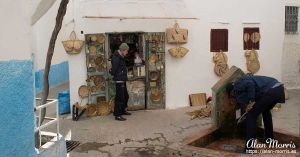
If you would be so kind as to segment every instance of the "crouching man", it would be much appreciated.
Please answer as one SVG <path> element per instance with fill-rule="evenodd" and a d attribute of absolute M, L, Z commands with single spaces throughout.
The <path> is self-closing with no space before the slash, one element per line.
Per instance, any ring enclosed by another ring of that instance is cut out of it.
<path fill-rule="evenodd" d="M 265 140 L 269 138 L 274 139 L 273 130 L 273 125 L 272 120 L 271 109 L 278 103 L 285 103 L 285 99 L 284 90 L 283 84 L 277 80 L 273 78 L 264 76 L 251 76 L 247 75 L 239 79 L 235 82 L 227 85 L 226 89 L 230 96 L 236 99 L 237 103 L 242 106 L 246 107 L 246 113 L 247 111 L 246 117 L 247 141 L 255 138 L 256 123 L 258 117 L 261 113 L 263 117 L 264 126 L 265 130 Z M 245 151 L 249 150 L 253 150 L 255 148 L 247 148 L 247 144 L 245 150 Z"/>

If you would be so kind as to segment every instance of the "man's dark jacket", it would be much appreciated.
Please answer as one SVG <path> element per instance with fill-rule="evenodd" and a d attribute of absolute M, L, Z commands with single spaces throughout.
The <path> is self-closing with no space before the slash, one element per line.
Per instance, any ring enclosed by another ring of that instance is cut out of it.
<path fill-rule="evenodd" d="M 250 101 L 254 102 L 256 101 L 266 94 L 269 90 L 271 88 L 276 84 L 280 82 L 275 79 L 270 77 L 262 76 L 248 76 L 249 75 L 242 77 L 242 78 L 235 82 L 234 86 L 236 97 L 238 104 L 243 105 L 247 105 Z"/>
<path fill-rule="evenodd" d="M 110 72 L 111 75 L 113 75 L 113 80 L 116 81 L 127 81 L 128 79 L 127 74 L 127 70 L 126 65 L 125 58 L 119 54 L 119 51 L 116 51 L 112 56 L 111 62 L 112 66 L 112 68 Z"/>

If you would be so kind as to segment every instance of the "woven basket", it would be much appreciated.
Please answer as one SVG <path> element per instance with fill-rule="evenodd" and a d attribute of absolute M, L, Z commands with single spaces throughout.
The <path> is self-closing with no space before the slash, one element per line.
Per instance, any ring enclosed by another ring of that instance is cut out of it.
<path fill-rule="evenodd" d="M 104 34 L 99 34 L 97 38 L 98 43 L 100 43 L 101 44 L 105 42 L 105 38 Z"/>
<path fill-rule="evenodd" d="M 97 105 L 93 104 L 89 104 L 87 107 L 87 113 L 86 111 L 87 115 L 87 116 L 92 117 L 94 117 L 98 115 L 98 112 Z"/>
<path fill-rule="evenodd" d="M 83 85 L 79 87 L 78 92 L 79 96 L 82 98 L 87 97 L 89 93 L 89 89 L 88 86 L 84 85 Z"/>
<path fill-rule="evenodd" d="M 179 28 L 178 22 L 177 24 L 176 22 L 173 28 L 167 28 L 166 32 L 167 36 L 167 42 L 170 44 L 182 44 L 187 43 L 188 35 L 188 30 L 186 29 Z"/>
<path fill-rule="evenodd" d="M 98 116 L 106 116 L 110 114 L 111 112 L 111 110 L 109 106 L 109 103 L 105 102 L 106 101 L 101 101 L 98 105 Z"/>
<path fill-rule="evenodd" d="M 161 91 L 160 93 L 159 89 L 152 89 L 151 92 L 150 98 L 152 101 L 153 102 L 159 102 L 161 99 Z"/>
<path fill-rule="evenodd" d="M 171 56 L 172 56 L 176 58 L 181 58 L 185 56 L 189 51 L 188 49 L 183 47 L 178 47 L 180 48 L 172 48 L 168 50 Z"/>
<path fill-rule="evenodd" d="M 113 97 L 112 97 L 109 102 L 110 112 L 112 112 L 113 114 L 114 110 L 115 102 L 115 98 Z"/>
<path fill-rule="evenodd" d="M 62 41 L 62 43 L 66 52 L 69 54 L 79 54 L 81 51 L 84 45 L 84 41 L 80 40 L 78 40 L 75 32 L 73 30 L 70 35 L 70 39 L 65 41 Z"/>

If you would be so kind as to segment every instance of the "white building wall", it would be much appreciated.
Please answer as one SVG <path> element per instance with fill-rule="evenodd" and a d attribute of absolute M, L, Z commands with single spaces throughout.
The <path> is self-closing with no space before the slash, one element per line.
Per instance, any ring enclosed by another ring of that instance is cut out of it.
<path fill-rule="evenodd" d="M 33 47 L 33 51 L 35 55 L 35 69 L 37 70 L 44 69 L 45 65 L 46 57 L 50 40 L 52 33 L 53 30 L 55 26 L 58 9 L 61 1 L 60 0 L 56 0 L 56 1 L 53 6 L 49 9 L 47 13 L 43 16 L 33 25 L 32 30 L 33 36 L 32 43 Z M 73 18 L 73 1 L 75 0 L 70 0 L 68 5 L 67 12 L 64 18 L 61 30 L 60 31 L 57 38 L 53 56 L 52 61 L 52 65 L 60 63 L 68 60 L 68 56 L 66 53 L 62 44 L 62 41 L 68 39 L 70 34 L 74 27 L 74 23 L 72 22 Z"/>
<path fill-rule="evenodd" d="M 283 81 L 287 88 L 291 89 L 300 88 L 300 37 L 299 33 L 295 34 L 285 34 L 284 39 L 283 57 L 282 62 L 282 75 Z M 296 6 L 300 7 L 300 0 L 287 0 L 285 5 L 288 6 Z M 298 22 L 298 33 L 300 30 L 300 25 Z"/>
<path fill-rule="evenodd" d="M 212 60 L 213 55 L 210 51 L 210 29 L 217 28 L 227 28 L 229 31 L 229 52 L 227 53 L 229 61 L 229 66 L 234 65 L 246 70 L 246 60 L 244 56 L 243 43 L 243 27 L 260 27 L 261 37 L 261 47 L 259 51 L 259 58 L 261 65 L 261 69 L 257 74 L 271 76 L 281 80 L 281 64 L 284 34 L 284 2 L 279 1 L 267 0 L 262 1 L 258 0 L 247 1 L 229 0 L 225 1 L 213 0 L 208 1 L 190 0 L 185 0 L 187 9 L 200 20 L 178 20 L 180 26 L 189 29 L 189 34 L 188 43 L 183 46 L 191 50 L 183 59 L 178 59 L 172 58 L 167 52 L 166 59 L 166 107 L 170 109 L 179 107 L 188 106 L 189 102 L 188 95 L 197 92 L 205 92 L 211 96 L 211 88 L 219 78 L 215 75 L 213 70 L 214 64 Z M 148 32 L 164 32 L 167 27 L 173 26 L 175 20 L 134 20 L 102 19 L 90 19 L 82 18 L 87 9 L 90 15 L 98 16 L 98 12 L 93 12 L 93 8 L 84 8 L 82 4 L 82 0 L 75 4 L 77 25 L 76 32 L 84 31 L 85 34 L 92 33 L 141 31 Z M 81 54 L 69 57 L 70 71 L 70 78 L 71 104 L 79 100 L 77 89 L 85 83 L 86 76 L 85 53 Z M 133 12 L 130 7 L 124 7 L 121 12 Z M 107 9 L 113 11 L 117 16 L 118 9 L 114 7 Z M 153 8 L 153 12 L 160 12 L 155 10 L 161 8 Z M 167 45 L 167 50 L 174 45 Z M 272 3 L 272 9 L 269 8 Z"/>
<path fill-rule="evenodd" d="M 30 20 L 32 12 L 33 4 L 29 2 L 25 1 L 21 1 L 1 0 L 0 3 L 0 18 L 1 22 L 0 29 L 0 56 L 0 60 L 22 60 L 31 58 L 31 35 Z"/>

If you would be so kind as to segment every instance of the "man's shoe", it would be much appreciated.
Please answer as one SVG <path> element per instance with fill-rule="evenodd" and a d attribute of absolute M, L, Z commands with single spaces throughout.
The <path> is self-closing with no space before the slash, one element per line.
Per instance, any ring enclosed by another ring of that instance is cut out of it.
<path fill-rule="evenodd" d="M 132 114 L 126 111 L 122 114 L 125 115 L 130 115 Z"/>
<path fill-rule="evenodd" d="M 117 116 L 116 115 L 115 120 L 121 121 L 125 121 L 126 119 L 121 116 Z"/>

